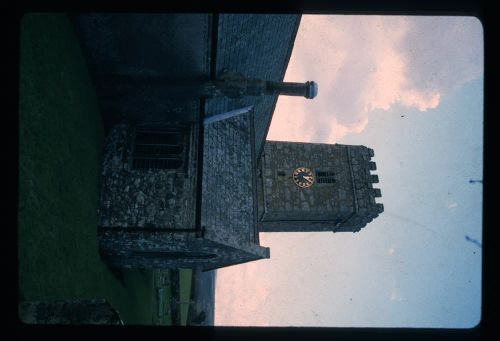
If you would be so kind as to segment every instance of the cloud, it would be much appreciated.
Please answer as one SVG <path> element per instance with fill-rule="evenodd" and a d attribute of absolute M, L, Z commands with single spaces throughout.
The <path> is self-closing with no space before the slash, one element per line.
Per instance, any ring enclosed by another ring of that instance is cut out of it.
<path fill-rule="evenodd" d="M 452 203 L 448 205 L 448 209 L 452 209 L 457 207 L 459 205 L 455 202 Z"/>
<path fill-rule="evenodd" d="M 261 262 L 265 262 L 266 260 L 251 262 L 217 270 L 217 281 L 215 297 L 216 302 L 215 311 L 215 325 L 222 326 L 267 326 L 268 322 L 265 316 L 261 314 L 262 307 L 268 299 L 272 280 L 271 276 L 263 276 L 261 272 L 262 266 Z"/>
<path fill-rule="evenodd" d="M 285 80 L 303 82 L 311 79 L 319 83 L 318 97 L 311 100 L 298 97 L 280 96 L 267 139 L 310 142 L 323 142 L 334 143 L 346 135 L 360 133 L 366 128 L 373 112 L 388 111 L 396 105 L 406 106 L 423 112 L 438 107 L 444 97 L 462 84 L 482 76 L 483 71 L 482 58 L 481 29 L 476 19 L 452 17 L 435 19 L 418 17 L 336 16 L 323 16 L 303 15 L 301 24 Z M 268 307 L 275 297 L 288 289 L 277 286 L 287 266 L 273 267 L 264 265 L 274 261 L 278 264 L 278 258 L 248 263 L 218 270 L 217 279 L 215 321 L 217 325 L 266 325 L 270 319 L 264 312 L 273 310 L 277 305 Z M 404 300 L 394 280 L 386 296 L 391 302 Z M 430 230 L 427 226 L 407 218 L 392 216 Z M 394 255 L 395 250 L 392 246 L 388 251 L 388 255 Z M 261 244 L 266 245 L 263 239 L 267 234 L 260 234 Z"/>
<path fill-rule="evenodd" d="M 345 135 L 362 132 L 368 124 L 370 115 L 375 111 L 387 111 L 396 104 L 424 112 L 437 107 L 445 96 L 465 83 L 482 76 L 483 71 L 482 46 L 482 30 L 478 19 L 462 17 L 331 16 L 303 15 L 292 55 L 284 80 L 304 82 L 312 79 L 319 84 L 318 96 L 313 100 L 280 95 L 268 137 L 268 139 L 334 143 Z"/>
<path fill-rule="evenodd" d="M 482 29 L 479 21 L 472 17 L 438 17 L 438 21 L 432 17 L 417 17 L 409 21 L 405 39 L 401 40 L 396 48 L 402 51 L 407 65 L 406 69 L 408 86 L 423 91 L 450 91 L 469 81 L 479 78 L 483 72 L 483 52 Z"/>

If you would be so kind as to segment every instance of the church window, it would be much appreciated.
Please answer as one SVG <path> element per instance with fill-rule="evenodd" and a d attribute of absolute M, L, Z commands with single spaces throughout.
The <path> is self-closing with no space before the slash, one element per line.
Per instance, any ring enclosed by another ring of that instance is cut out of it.
<path fill-rule="evenodd" d="M 334 177 L 334 172 L 328 171 L 316 171 L 317 184 L 318 183 L 333 183 L 336 181 Z"/>
<path fill-rule="evenodd" d="M 168 131 L 162 130 L 146 130 L 138 129 L 136 133 L 134 150 L 133 154 L 132 169 L 176 169 L 182 166 L 183 160 L 183 132 L 172 130 Z"/>

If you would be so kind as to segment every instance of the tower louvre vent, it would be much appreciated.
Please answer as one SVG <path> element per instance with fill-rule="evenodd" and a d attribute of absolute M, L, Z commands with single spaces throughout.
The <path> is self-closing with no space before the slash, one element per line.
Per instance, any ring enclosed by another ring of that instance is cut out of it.
<path fill-rule="evenodd" d="M 334 172 L 330 171 L 322 171 L 316 170 L 317 182 L 320 183 L 335 183 L 336 179 L 335 181 L 334 175 L 335 176 Z"/>

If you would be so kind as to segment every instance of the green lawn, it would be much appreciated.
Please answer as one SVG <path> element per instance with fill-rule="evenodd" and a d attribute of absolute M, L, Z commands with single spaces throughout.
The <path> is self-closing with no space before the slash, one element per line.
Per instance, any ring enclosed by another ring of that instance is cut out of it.
<path fill-rule="evenodd" d="M 192 269 L 179 269 L 179 302 L 189 302 L 191 296 L 192 273 Z M 186 326 L 187 324 L 189 304 L 187 303 L 180 303 L 180 322 L 181 326 Z"/>
<path fill-rule="evenodd" d="M 171 283 L 169 273 L 165 274 L 165 271 L 159 270 L 155 270 L 153 275 L 155 286 L 155 290 L 153 296 L 153 308 L 154 324 L 164 326 L 168 326 L 172 325 L 171 303 L 172 299 L 171 290 Z M 161 277 L 165 277 L 169 279 L 166 285 L 160 279 Z M 161 314 L 161 310 L 163 310 L 163 314 Z"/>
<path fill-rule="evenodd" d="M 152 324 L 152 271 L 141 272 L 132 270 L 124 271 L 124 285 L 116 279 L 99 257 L 96 237 L 99 165 L 104 134 L 96 97 L 77 39 L 66 16 L 58 14 L 29 14 L 22 19 L 20 65 L 19 198 L 18 221 L 19 285 L 19 301 L 71 298 L 106 298 L 120 313 L 125 324 Z"/>

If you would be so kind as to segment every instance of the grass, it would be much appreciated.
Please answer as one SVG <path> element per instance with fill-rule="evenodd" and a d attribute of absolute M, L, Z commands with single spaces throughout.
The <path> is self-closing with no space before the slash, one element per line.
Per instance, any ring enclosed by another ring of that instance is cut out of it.
<path fill-rule="evenodd" d="M 164 305 L 165 309 L 165 313 L 160 320 L 160 325 L 164 325 L 168 326 L 172 325 L 172 318 L 171 311 L 170 307 L 171 295 L 169 288 L 167 288 L 164 292 L 164 296 L 163 298 L 165 303 Z"/>
<path fill-rule="evenodd" d="M 189 302 L 191 296 L 192 273 L 192 269 L 179 269 L 179 289 L 180 287 L 179 294 L 179 302 Z M 185 303 L 180 303 L 180 322 L 181 326 L 186 326 L 187 324 L 189 304 Z"/>
<path fill-rule="evenodd" d="M 104 134 L 96 96 L 77 40 L 66 16 L 61 14 L 27 14 L 21 21 L 19 144 L 19 197 L 18 218 L 19 300 L 36 300 L 78 298 L 105 298 L 117 309 L 126 324 L 152 324 L 152 294 L 153 288 L 152 271 L 141 272 L 133 270 L 124 270 L 124 285 L 113 275 L 99 257 L 96 234 L 97 222 L 98 184 L 99 167 Z"/>
<path fill-rule="evenodd" d="M 172 298 L 171 291 L 171 281 L 169 280 L 165 286 L 160 279 L 162 271 L 167 278 L 171 277 L 162 270 L 154 270 L 154 275 L 155 291 L 153 294 L 153 303 L 154 301 L 153 310 L 153 314 L 154 324 L 158 325 L 167 326 L 172 325 L 171 302 Z M 163 288 L 163 295 L 162 297 L 164 314 L 160 317 L 158 313 L 159 305 L 158 289 Z"/>

